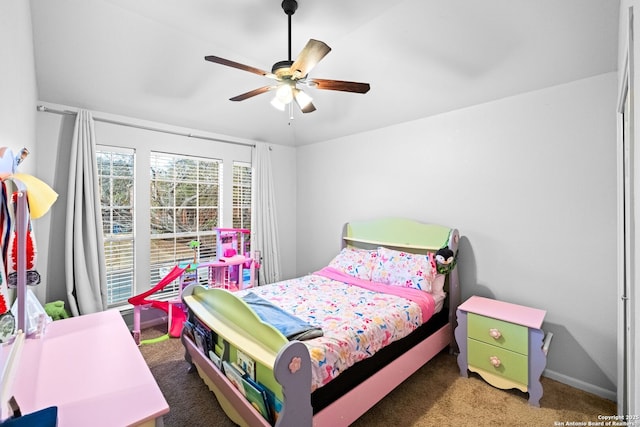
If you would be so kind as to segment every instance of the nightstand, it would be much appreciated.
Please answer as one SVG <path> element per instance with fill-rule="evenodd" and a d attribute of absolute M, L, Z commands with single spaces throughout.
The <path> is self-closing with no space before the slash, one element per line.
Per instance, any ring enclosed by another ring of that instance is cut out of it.
<path fill-rule="evenodd" d="M 549 332 L 546 339 L 541 327 L 546 311 L 481 297 L 473 296 L 457 308 L 457 327 L 454 333 L 460 350 L 457 361 L 460 369 L 461 376 L 468 377 L 468 371 L 476 372 L 486 381 L 496 387 L 503 389 L 516 388 L 529 394 L 529 405 L 538 406 L 543 393 L 540 377 L 546 365 L 546 355 L 552 336 Z"/>

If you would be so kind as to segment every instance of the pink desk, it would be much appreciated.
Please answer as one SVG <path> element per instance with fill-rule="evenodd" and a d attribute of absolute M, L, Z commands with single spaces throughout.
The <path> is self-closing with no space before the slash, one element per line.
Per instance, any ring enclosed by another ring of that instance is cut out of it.
<path fill-rule="evenodd" d="M 13 390 L 23 413 L 28 413 L 51 406 L 58 406 L 58 427 L 102 426 L 107 427 L 132 426 L 162 426 L 162 415 L 169 413 L 169 407 L 119 312 L 115 310 L 109 310 L 104 312 L 56 321 L 48 325 L 43 338 L 26 340 L 16 375 Z"/>

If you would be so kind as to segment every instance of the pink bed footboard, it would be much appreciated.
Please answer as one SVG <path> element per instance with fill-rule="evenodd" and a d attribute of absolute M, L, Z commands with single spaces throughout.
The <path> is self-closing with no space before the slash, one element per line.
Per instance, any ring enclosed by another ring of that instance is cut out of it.
<path fill-rule="evenodd" d="M 280 427 L 290 426 L 295 427 L 315 426 L 320 427 L 335 427 L 348 426 L 361 416 L 385 396 L 451 343 L 451 324 L 446 324 L 436 332 L 362 383 L 313 416 L 310 395 L 311 372 L 309 355 L 306 346 L 299 342 L 293 342 L 281 351 L 276 360 L 274 371 L 277 380 L 282 385 L 285 398 L 284 408 L 275 426 Z M 216 396 L 220 404 L 232 421 L 242 426 L 262 426 L 266 427 L 270 425 L 251 405 L 244 397 L 211 361 L 201 353 L 191 340 L 183 336 L 182 339 L 186 349 L 188 361 L 195 365 L 199 373 Z"/>

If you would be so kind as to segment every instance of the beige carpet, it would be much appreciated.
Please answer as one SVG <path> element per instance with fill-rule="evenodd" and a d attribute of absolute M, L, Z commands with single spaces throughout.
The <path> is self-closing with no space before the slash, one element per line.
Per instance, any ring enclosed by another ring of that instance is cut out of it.
<path fill-rule="evenodd" d="M 586 423 L 598 421 L 598 415 L 613 415 L 617 412 L 615 403 L 546 378 L 542 380 L 544 392 L 539 409 L 527 405 L 528 395 L 517 390 L 501 390 L 493 387 L 474 374 L 467 379 L 460 377 L 455 357 L 443 351 L 354 423 L 355 427 L 388 426 L 406 427 L 414 426 L 554 426 L 582 421 Z M 214 396 L 196 373 L 188 374 L 188 365 L 184 360 L 184 351 L 179 339 L 170 339 L 165 341 L 139 347 L 170 406 L 170 413 L 163 418 L 166 427 L 234 426 L 223 413 Z M 162 335 L 166 330 L 153 328 L 143 331 L 143 340 Z"/>

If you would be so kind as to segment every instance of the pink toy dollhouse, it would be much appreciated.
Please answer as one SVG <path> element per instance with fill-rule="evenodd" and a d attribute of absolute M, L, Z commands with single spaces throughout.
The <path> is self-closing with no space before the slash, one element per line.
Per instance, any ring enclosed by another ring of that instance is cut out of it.
<path fill-rule="evenodd" d="M 226 228 L 215 228 L 216 234 L 216 258 L 210 261 L 198 263 L 194 261 L 187 269 L 181 278 L 181 290 L 191 283 L 197 283 L 203 285 L 203 277 L 199 270 L 207 267 L 207 279 L 206 286 L 213 288 L 220 288 L 234 290 L 249 288 L 255 286 L 255 270 L 260 267 L 257 262 L 251 255 L 249 248 L 249 243 L 244 237 L 250 233 L 249 229 Z"/>
<path fill-rule="evenodd" d="M 129 298 L 128 302 L 134 306 L 132 335 L 137 345 L 141 344 L 140 335 L 141 311 L 152 307 L 167 312 L 168 332 L 166 337 L 179 337 L 186 317 L 182 307 L 181 296 L 182 289 L 193 283 L 202 284 L 200 270 L 207 268 L 207 286 L 211 288 L 222 288 L 232 291 L 249 288 L 255 286 L 255 272 L 259 265 L 250 255 L 248 242 L 244 237 L 250 233 L 248 229 L 216 228 L 216 239 L 217 243 L 215 260 L 198 263 L 195 255 L 193 263 L 183 266 L 176 266 L 157 284 L 147 291 Z M 149 297 L 175 281 L 180 279 L 180 294 L 175 299 L 166 301 L 153 299 Z"/>
<path fill-rule="evenodd" d="M 249 243 L 245 238 L 251 231 L 247 229 L 225 228 L 216 228 L 216 238 L 217 244 L 215 261 L 205 264 L 209 269 L 209 287 L 222 288 L 233 290 L 249 288 L 255 286 L 255 270 L 259 267 L 257 262 L 251 255 L 249 248 Z"/>

